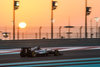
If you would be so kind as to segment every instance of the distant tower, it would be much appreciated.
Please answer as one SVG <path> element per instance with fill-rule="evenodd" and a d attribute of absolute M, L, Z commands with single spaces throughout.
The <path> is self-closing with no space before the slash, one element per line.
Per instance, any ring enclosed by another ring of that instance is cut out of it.
<path fill-rule="evenodd" d="M 65 34 L 67 34 L 69 39 L 70 39 L 70 35 L 73 33 L 69 30 L 72 28 L 74 28 L 74 26 L 71 26 L 70 23 L 70 16 L 68 19 L 68 26 L 66 26 L 64 27 L 68 29 L 68 32 Z"/>

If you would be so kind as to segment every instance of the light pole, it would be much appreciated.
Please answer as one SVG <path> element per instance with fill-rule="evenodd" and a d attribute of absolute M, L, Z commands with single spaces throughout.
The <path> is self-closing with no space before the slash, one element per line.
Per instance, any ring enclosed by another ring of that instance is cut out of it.
<path fill-rule="evenodd" d="M 46 33 L 46 37 L 48 40 L 48 33 Z"/>
<path fill-rule="evenodd" d="M 40 25 L 39 30 L 39 39 L 41 39 L 41 31 L 42 27 Z"/>
<path fill-rule="evenodd" d="M 60 26 L 59 29 L 59 38 L 61 38 L 61 30 L 62 26 Z"/>
<path fill-rule="evenodd" d="M 87 27 L 87 16 L 90 15 L 91 11 L 90 12 L 91 7 L 87 7 L 87 0 L 85 0 L 85 38 L 89 37 L 88 36 Z"/>
<path fill-rule="evenodd" d="M 99 17 L 95 17 L 96 25 L 96 38 L 98 38 L 98 23 L 100 18 Z"/>
<path fill-rule="evenodd" d="M 37 39 L 38 35 L 39 34 L 35 33 L 35 39 Z"/>
<path fill-rule="evenodd" d="M 19 1 L 15 0 L 13 0 L 13 40 L 15 40 L 15 9 L 16 11 L 19 7 Z"/>
<path fill-rule="evenodd" d="M 87 38 L 87 9 L 86 11 L 87 5 L 87 0 L 85 0 L 85 38 Z"/>
<path fill-rule="evenodd" d="M 22 32 L 22 39 L 24 39 L 24 32 Z"/>
<path fill-rule="evenodd" d="M 68 38 L 70 39 L 70 34 L 72 34 L 72 32 L 70 32 L 70 25 L 71 27 L 70 22 L 70 16 L 68 19 L 68 26 L 69 26 L 67 34 L 68 34 Z"/>
<path fill-rule="evenodd" d="M 99 28 L 99 39 L 100 37 L 100 26 Z"/>
<path fill-rule="evenodd" d="M 54 11 L 57 7 L 57 1 L 55 1 L 51 0 L 51 5 L 52 3 L 51 10 L 51 39 L 53 39 L 53 21 L 54 23 L 53 16 L 53 9 Z"/>
<path fill-rule="evenodd" d="M 74 28 L 74 26 L 71 26 L 70 23 L 70 16 L 68 19 L 68 26 L 65 26 L 63 27 L 68 29 L 68 30 L 66 34 L 67 34 L 69 39 L 72 37 L 70 35 L 72 34 L 71 29 L 72 28 Z"/>
<path fill-rule="evenodd" d="M 82 25 L 80 28 L 80 38 L 82 38 Z"/>
<path fill-rule="evenodd" d="M 77 31 L 76 35 L 77 33 L 77 37 L 76 37 L 77 39 L 79 35 Z"/>
<path fill-rule="evenodd" d="M 93 32 L 92 23 L 92 19 L 90 20 L 91 24 L 90 22 L 91 28 L 90 27 L 91 35 L 90 37 L 93 38 Z"/>
<path fill-rule="evenodd" d="M 19 27 L 18 25 L 17 32 L 17 38 L 19 41 Z"/>

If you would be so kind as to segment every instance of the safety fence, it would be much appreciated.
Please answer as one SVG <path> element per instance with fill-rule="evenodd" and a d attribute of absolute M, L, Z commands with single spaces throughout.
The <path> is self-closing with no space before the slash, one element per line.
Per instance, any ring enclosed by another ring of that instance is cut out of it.
<path fill-rule="evenodd" d="M 38 27 L 27 27 L 24 29 L 22 29 L 18 28 L 20 29 L 16 28 L 15 31 L 16 29 L 16 35 L 15 33 L 16 40 L 19 39 L 51 39 L 51 27 L 49 26 L 42 26 Z M 53 31 L 53 38 L 56 39 L 60 39 L 63 38 L 61 39 L 76 38 L 85 38 L 85 27 L 83 26 L 54 26 Z M 1 31 L 0 36 L 0 38 L 6 40 L 12 40 L 13 39 L 13 35 L 11 34 L 13 34 L 13 30 L 12 27 L 0 27 L 0 33 Z M 89 26 L 88 25 L 87 32 L 88 38 L 100 38 L 100 27 L 91 26 L 93 27 Z M 7 38 L 6 35 L 4 33 L 7 33 Z"/>

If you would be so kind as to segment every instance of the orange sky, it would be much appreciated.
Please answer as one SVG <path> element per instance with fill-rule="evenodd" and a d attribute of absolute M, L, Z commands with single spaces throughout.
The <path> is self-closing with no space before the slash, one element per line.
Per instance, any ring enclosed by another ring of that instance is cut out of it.
<path fill-rule="evenodd" d="M 51 0 L 20 0 L 20 6 L 18 10 L 16 10 L 16 26 L 18 26 L 18 23 L 23 22 L 23 21 L 27 23 L 29 27 L 30 26 L 50 26 L 51 23 L 50 18 Z M 68 18 L 70 15 L 71 25 L 79 26 L 84 25 L 84 10 L 85 6 L 84 8 L 85 3 L 84 5 L 85 0 L 57 0 L 58 2 L 58 6 L 56 10 L 54 10 L 54 17 L 55 23 L 54 21 L 54 26 L 61 26 L 68 25 Z M 12 10 L 13 9 L 12 6 L 13 0 L 0 0 L 0 26 L 12 26 L 13 17 Z M 100 0 L 88 0 L 88 5 L 92 7 L 92 12 L 90 16 L 88 16 L 88 25 L 91 23 L 89 22 L 91 18 L 98 17 L 100 17 Z M 92 24 L 95 25 L 95 23 Z M 93 21 L 94 23 L 94 18 Z"/>

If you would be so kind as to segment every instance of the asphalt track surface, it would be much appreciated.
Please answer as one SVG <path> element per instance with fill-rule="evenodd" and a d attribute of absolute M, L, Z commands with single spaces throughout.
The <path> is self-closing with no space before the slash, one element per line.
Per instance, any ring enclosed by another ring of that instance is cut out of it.
<path fill-rule="evenodd" d="M 64 51 L 60 52 L 64 55 L 59 56 L 55 56 L 51 55 L 44 57 L 28 57 L 22 58 L 18 55 L 20 54 L 14 54 L 4 55 L 0 55 L 0 67 L 100 67 L 100 49 L 97 49 L 93 50 L 80 50 L 68 51 Z"/>

